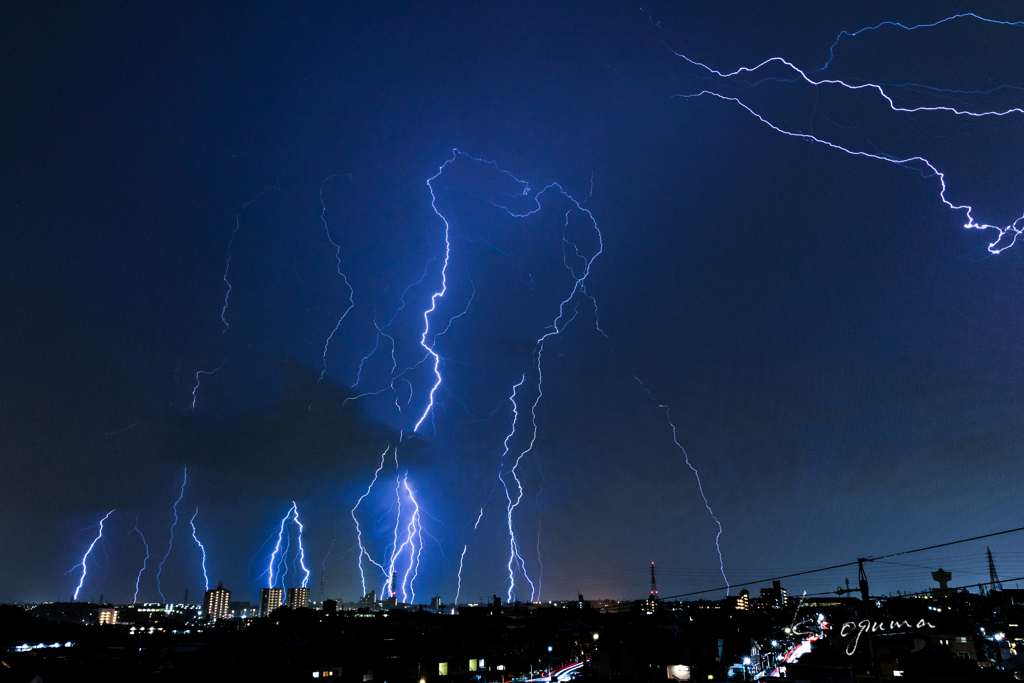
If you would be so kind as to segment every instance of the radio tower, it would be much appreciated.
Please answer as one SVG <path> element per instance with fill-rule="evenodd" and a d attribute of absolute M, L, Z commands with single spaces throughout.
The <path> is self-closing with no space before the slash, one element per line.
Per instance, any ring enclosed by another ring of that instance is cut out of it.
<path fill-rule="evenodd" d="M 648 613 L 653 613 L 658 600 L 658 592 L 656 584 L 654 563 L 652 560 L 651 565 L 651 585 L 650 594 L 648 600 Z"/>
<path fill-rule="evenodd" d="M 990 548 L 987 547 L 987 555 L 990 578 L 990 590 L 996 590 L 1003 591 L 1002 585 L 998 578 L 995 567 L 994 562 Z"/>

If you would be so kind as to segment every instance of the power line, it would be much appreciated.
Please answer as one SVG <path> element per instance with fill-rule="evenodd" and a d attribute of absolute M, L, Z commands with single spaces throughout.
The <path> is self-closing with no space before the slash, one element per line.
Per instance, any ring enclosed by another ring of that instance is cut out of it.
<path fill-rule="evenodd" d="M 766 583 L 768 582 L 857 565 L 858 561 L 846 563 L 758 580 L 686 593 L 662 598 L 664 600 L 668 600 L 686 597 L 743 586 Z M 1024 526 L 1012 529 L 958 540 L 921 548 L 899 552 L 871 558 L 863 558 L 863 561 L 875 561 L 949 546 L 1015 532 L 1024 531 Z"/>
<path fill-rule="evenodd" d="M 877 557 L 870 558 L 872 561 L 882 559 L 929 550 L 933 549 L 996 536 L 1020 531 L 1024 530 L 1024 526 L 1013 529 L 982 535 L 966 539 L 944 543 L 914 550 L 905 551 Z"/>
<path fill-rule="evenodd" d="M 731 587 L 736 587 L 764 583 L 771 581 L 825 571 L 857 565 L 857 561 L 837 565 L 778 576 L 760 580 L 734 584 L 730 586 L 726 586 L 687 593 L 673 596 L 669 596 L 663 599 L 671 599 L 696 595 L 719 590 L 725 590 Z"/>

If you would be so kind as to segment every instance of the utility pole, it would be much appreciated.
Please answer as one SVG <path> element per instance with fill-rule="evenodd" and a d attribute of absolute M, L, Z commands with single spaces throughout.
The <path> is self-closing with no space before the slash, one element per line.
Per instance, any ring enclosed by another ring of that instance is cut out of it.
<path fill-rule="evenodd" d="M 869 601 L 868 583 L 864 567 L 864 561 L 870 561 L 865 558 L 858 558 L 859 576 L 859 584 L 862 600 L 866 605 Z"/>
<path fill-rule="evenodd" d="M 858 573 L 859 585 L 866 616 L 870 615 L 872 608 L 870 601 L 868 582 L 863 562 L 872 561 L 866 558 L 858 558 Z M 880 682 L 883 680 L 877 651 L 874 644 L 874 639 L 869 630 L 868 635 L 868 640 L 870 655 L 875 674 L 876 680 Z"/>

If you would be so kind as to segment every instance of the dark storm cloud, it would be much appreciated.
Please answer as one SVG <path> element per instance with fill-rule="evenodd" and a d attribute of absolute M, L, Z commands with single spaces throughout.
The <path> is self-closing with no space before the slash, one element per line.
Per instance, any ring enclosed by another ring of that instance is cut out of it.
<path fill-rule="evenodd" d="M 343 480 L 365 473 L 388 443 L 399 443 L 398 432 L 372 420 L 358 401 L 348 401 L 358 394 L 329 378 L 320 379 L 320 372 L 291 361 L 279 362 L 279 370 L 284 377 L 283 391 L 264 409 L 248 411 L 238 416 L 214 422 L 184 416 L 176 419 L 179 445 L 174 452 L 189 455 L 188 460 L 248 481 L 260 480 L 261 493 L 286 496 L 288 491 L 319 481 Z"/>

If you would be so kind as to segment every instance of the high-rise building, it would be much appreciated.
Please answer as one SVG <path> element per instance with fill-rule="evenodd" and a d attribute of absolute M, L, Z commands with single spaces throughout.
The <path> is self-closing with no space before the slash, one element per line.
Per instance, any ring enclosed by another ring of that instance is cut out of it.
<path fill-rule="evenodd" d="M 251 602 L 245 601 L 239 601 L 237 602 L 231 602 L 229 606 L 229 614 L 232 618 L 243 619 L 250 619 L 259 616 L 258 609 L 258 605 L 254 606 Z"/>
<path fill-rule="evenodd" d="M 309 600 L 310 592 L 309 588 L 287 588 L 287 604 L 290 609 L 305 608 L 309 608 Z"/>
<path fill-rule="evenodd" d="M 743 588 L 737 596 L 731 596 L 724 599 L 723 603 L 726 608 L 730 608 L 738 610 L 749 610 L 750 606 L 749 595 L 749 591 Z"/>
<path fill-rule="evenodd" d="M 764 588 L 760 589 L 762 603 L 767 607 L 772 608 L 786 607 L 788 598 L 786 589 L 782 587 L 780 581 L 775 580 L 771 589 Z"/>
<path fill-rule="evenodd" d="M 280 588 L 265 588 L 260 590 L 260 607 L 259 616 L 264 617 L 269 616 L 272 612 L 282 606 L 284 590 Z"/>
<path fill-rule="evenodd" d="M 220 581 L 217 588 L 212 590 L 207 590 L 204 597 L 203 614 L 208 621 L 214 621 L 227 618 L 229 614 L 230 598 L 230 591 L 224 588 Z"/>

